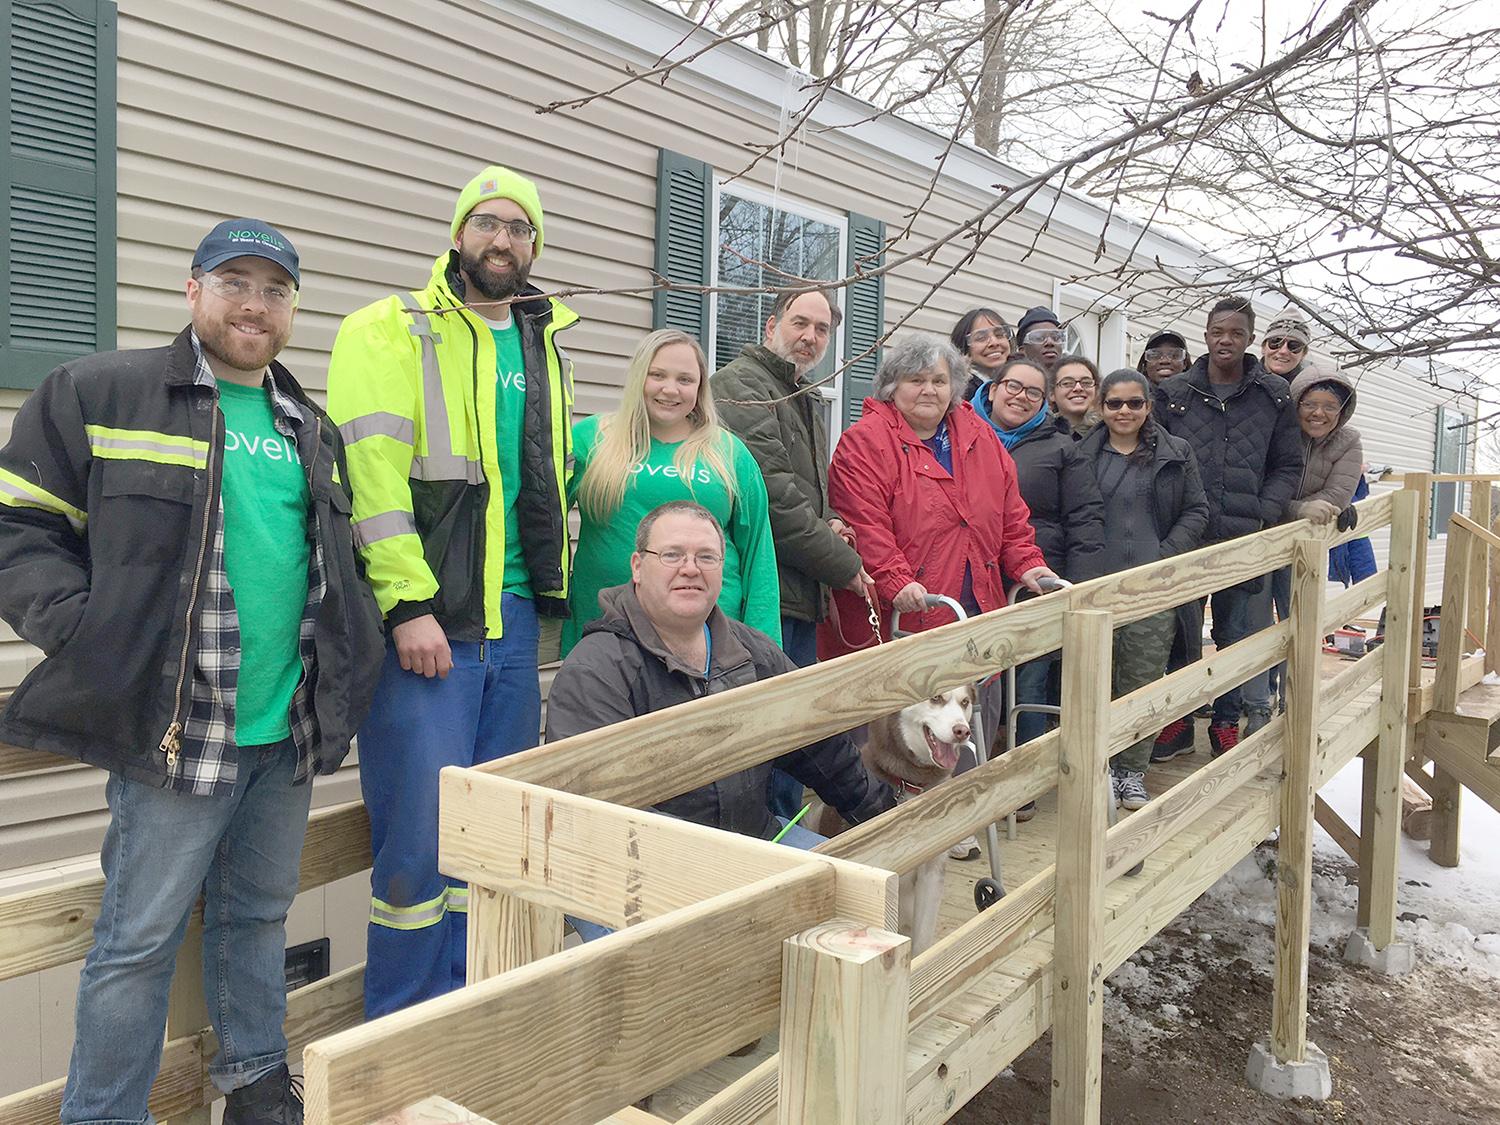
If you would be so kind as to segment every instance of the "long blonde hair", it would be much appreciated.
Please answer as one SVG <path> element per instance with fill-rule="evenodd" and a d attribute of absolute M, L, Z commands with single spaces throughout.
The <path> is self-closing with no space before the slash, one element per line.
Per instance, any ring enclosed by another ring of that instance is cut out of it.
<path fill-rule="evenodd" d="M 621 507 L 631 470 L 647 458 L 651 444 L 650 422 L 645 403 L 645 382 L 655 356 L 663 347 L 684 342 L 693 349 L 700 373 L 696 405 L 688 417 L 694 426 L 688 437 L 679 444 L 673 456 L 674 467 L 691 494 L 695 467 L 701 463 L 722 480 L 732 503 L 738 500 L 738 488 L 730 464 L 730 435 L 720 426 L 710 390 L 706 355 L 695 337 L 679 330 L 665 329 L 652 332 L 640 342 L 628 366 L 620 408 L 602 420 L 598 439 L 579 484 L 578 497 L 580 509 L 594 519 L 609 519 Z"/>

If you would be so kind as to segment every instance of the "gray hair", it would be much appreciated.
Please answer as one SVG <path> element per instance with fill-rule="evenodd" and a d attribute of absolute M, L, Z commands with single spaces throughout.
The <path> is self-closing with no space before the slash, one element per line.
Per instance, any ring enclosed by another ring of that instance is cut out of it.
<path fill-rule="evenodd" d="M 872 387 L 872 398 L 889 403 L 893 397 L 895 389 L 901 382 L 941 363 L 947 367 L 951 385 L 964 379 L 965 369 L 963 358 L 947 339 L 924 334 L 913 334 L 902 338 L 887 348 Z"/>

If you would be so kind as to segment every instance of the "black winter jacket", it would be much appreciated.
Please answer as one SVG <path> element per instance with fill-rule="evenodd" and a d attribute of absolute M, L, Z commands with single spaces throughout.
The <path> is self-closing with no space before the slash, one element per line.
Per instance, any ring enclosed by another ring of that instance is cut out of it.
<path fill-rule="evenodd" d="M 1209 504 L 1202 485 L 1195 458 L 1186 441 L 1153 426 L 1150 494 L 1147 499 L 1153 530 L 1160 544 L 1161 557 L 1165 558 L 1192 550 L 1199 546 L 1209 517 Z M 1078 452 L 1091 466 L 1100 455 L 1109 437 L 1106 426 L 1100 424 L 1079 442 Z"/>
<path fill-rule="evenodd" d="M 223 460 L 225 429 L 212 388 L 194 385 L 196 359 L 188 329 L 165 348 L 97 354 L 58 367 L 23 404 L 0 458 L 0 616 L 47 656 L 17 687 L 0 721 L 0 740 L 72 757 L 148 784 L 164 785 L 168 777 L 162 737 L 187 703 L 179 686 L 185 653 L 194 654 L 198 614 L 194 602 L 207 562 L 204 545 L 220 515 L 218 486 L 208 480 Z M 327 587 L 315 626 L 316 665 L 311 694 L 320 730 L 311 765 L 319 774 L 336 770 L 369 706 L 384 655 L 379 612 L 353 552 L 348 485 L 334 482 L 343 454 L 338 431 L 279 363 L 271 364 L 272 377 L 314 420 L 298 433 L 299 455 L 310 478 L 311 522 L 321 541 Z M 131 456 L 94 457 L 92 443 L 102 437 Z M 203 452 L 204 467 L 193 465 L 193 445 Z"/>
<path fill-rule="evenodd" d="M 1173 434 L 1186 440 L 1195 455 L 1211 512 L 1202 542 L 1210 544 L 1259 531 L 1280 521 L 1298 486 L 1303 467 L 1302 436 L 1287 381 L 1264 370 L 1254 356 L 1244 356 L 1241 385 L 1222 401 L 1209 384 L 1206 357 L 1201 357 L 1187 372 L 1168 378 L 1156 386 L 1154 420 Z"/>
<path fill-rule="evenodd" d="M 1052 570 L 1069 581 L 1081 582 L 1105 573 L 1104 511 L 1091 461 L 1078 455 L 1078 441 L 1061 421 L 1054 423 L 1044 422 L 1008 451 L 1016 465 L 1019 490 L 1029 509 L 1036 542 Z"/>
<path fill-rule="evenodd" d="M 766 635 L 726 616 L 715 606 L 708 621 L 712 643 L 709 673 L 688 666 L 664 645 L 631 586 L 627 584 L 600 592 L 601 618 L 591 623 L 559 670 L 548 697 L 546 741 L 554 741 L 794 670 L 794 665 Z M 895 797 L 889 786 L 871 777 L 848 735 L 841 733 L 773 760 L 739 771 L 656 806 L 663 814 L 768 840 L 779 830 L 767 804 L 767 785 L 773 764 L 791 774 L 854 824 L 894 807 Z"/>

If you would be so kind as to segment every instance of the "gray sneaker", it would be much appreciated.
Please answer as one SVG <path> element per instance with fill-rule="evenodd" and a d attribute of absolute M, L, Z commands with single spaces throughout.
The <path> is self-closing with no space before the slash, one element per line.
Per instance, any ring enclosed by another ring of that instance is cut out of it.
<path fill-rule="evenodd" d="M 1267 726 L 1271 720 L 1271 710 L 1258 709 L 1247 710 L 1243 737 L 1247 738 Z"/>
<path fill-rule="evenodd" d="M 1144 772 L 1122 771 L 1114 776 L 1114 787 L 1120 806 L 1128 811 L 1135 811 L 1144 807 L 1150 800 L 1150 796 L 1144 785 Z"/>

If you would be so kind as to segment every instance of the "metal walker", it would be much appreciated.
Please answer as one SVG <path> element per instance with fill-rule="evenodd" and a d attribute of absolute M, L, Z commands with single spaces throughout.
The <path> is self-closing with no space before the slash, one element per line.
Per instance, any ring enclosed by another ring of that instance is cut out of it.
<path fill-rule="evenodd" d="M 1057 717 L 1061 711 L 1060 706 L 1042 703 L 1019 703 L 1016 698 L 1016 665 L 981 679 L 975 687 L 975 698 L 971 722 L 971 738 L 965 745 L 973 754 L 976 768 L 987 763 L 993 739 L 983 702 L 985 690 L 998 679 L 1002 680 L 1005 711 L 1005 746 L 1008 751 L 1016 746 L 1016 728 L 1018 716 L 1025 711 Z M 976 881 L 974 892 L 976 910 L 983 911 L 998 902 L 1005 894 L 1000 857 L 999 840 L 996 822 L 985 825 L 985 842 L 992 876 Z M 946 607 L 960 622 L 969 616 L 956 600 L 943 595 L 927 594 L 924 598 L 925 608 Z M 1043 594 L 1067 588 L 1072 584 L 1062 579 L 1042 579 Z M 1016 605 L 1029 590 L 1018 584 L 1008 595 L 1008 605 Z M 1117 818 L 1112 782 L 1110 798 L 1107 802 L 1108 822 L 1112 828 Z M 1013 812 L 1006 816 L 1007 838 L 1016 838 L 1016 818 Z M 911 635 L 899 627 L 900 613 L 893 615 L 892 638 Z M 1127 875 L 1138 875 L 1142 866 L 1138 864 Z"/>

